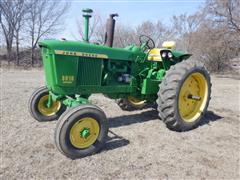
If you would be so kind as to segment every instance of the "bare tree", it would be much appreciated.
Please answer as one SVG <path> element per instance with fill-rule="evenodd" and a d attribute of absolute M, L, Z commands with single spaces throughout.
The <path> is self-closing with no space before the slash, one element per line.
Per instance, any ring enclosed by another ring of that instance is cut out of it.
<path fill-rule="evenodd" d="M 15 23 L 15 17 L 14 4 L 12 1 L 4 0 L 2 1 L 0 1 L 0 23 L 4 36 L 6 44 L 7 52 L 8 63 L 10 63 L 11 58 L 12 54 L 12 48 L 14 36 L 14 29 L 13 27 Z"/>
<path fill-rule="evenodd" d="M 172 28 L 175 37 L 174 37 L 180 46 L 178 48 L 185 51 L 192 51 L 194 35 L 194 32 L 196 32 L 200 26 L 203 21 L 204 23 L 204 14 L 200 12 L 197 12 L 191 15 L 184 14 L 177 16 L 173 16 L 172 21 L 172 25 L 171 30 Z"/>
<path fill-rule="evenodd" d="M 238 0 L 209 0 L 208 2 L 207 0 L 205 7 L 207 10 L 211 19 L 215 21 L 216 23 L 224 25 L 231 31 L 234 31 L 240 34 L 240 1 Z"/>
<path fill-rule="evenodd" d="M 24 25 L 25 16 L 28 10 L 28 4 L 23 0 L 17 0 L 15 3 L 15 8 L 16 6 L 15 10 L 16 16 L 15 15 L 16 21 L 15 19 L 15 24 L 13 24 L 14 34 L 15 41 L 16 45 L 16 64 L 19 65 L 19 52 L 20 36 L 20 31 L 22 30 L 22 26 Z"/>
<path fill-rule="evenodd" d="M 102 18 L 101 18 L 97 26 L 93 35 L 93 39 L 92 37 L 93 41 L 94 41 L 100 44 L 104 44 L 105 40 L 106 25 L 106 21 L 103 21 Z"/>
<path fill-rule="evenodd" d="M 65 2 L 60 1 L 36 0 L 32 0 L 29 5 L 30 6 L 28 14 L 27 25 L 27 30 L 31 38 L 31 61 L 32 67 L 34 64 L 34 50 L 36 49 L 38 41 L 42 38 L 60 31 L 63 24 L 63 17 L 66 13 L 68 9 L 70 4 Z"/>
<path fill-rule="evenodd" d="M 136 33 L 132 27 L 125 25 L 119 22 L 116 23 L 116 24 L 114 36 L 114 40 L 113 45 L 116 47 L 125 47 L 132 44 L 136 44 L 138 42 L 137 38 Z"/>
<path fill-rule="evenodd" d="M 0 6 L 0 23 L 2 27 L 5 38 L 7 49 L 9 62 L 13 55 L 12 50 L 12 48 L 14 39 L 15 39 L 16 45 L 16 62 L 18 66 L 19 64 L 19 36 L 21 28 L 23 24 L 24 17 L 28 9 L 24 0 L 17 0 L 13 1 L 7 0 L 2 0 Z"/>
<path fill-rule="evenodd" d="M 104 44 L 104 37 L 105 21 L 103 21 L 101 15 L 98 13 L 94 13 L 90 19 L 89 28 L 89 39 L 90 41 L 94 41 L 102 44 L 103 42 Z M 76 40 L 82 40 L 84 35 L 83 33 L 84 25 L 83 19 L 82 16 L 80 20 L 79 18 L 76 22 L 77 24 L 78 35 L 73 35 Z"/>
<path fill-rule="evenodd" d="M 193 50 L 197 57 L 205 62 L 211 70 L 220 71 L 230 67 L 231 62 L 230 60 L 238 55 L 240 48 L 239 44 L 240 38 L 240 15 L 239 11 L 240 7 L 240 2 L 237 0 L 211 0 L 207 1 L 202 11 L 204 14 L 204 20 L 193 34 L 194 36 Z"/>
<path fill-rule="evenodd" d="M 150 36 L 154 40 L 156 45 L 159 47 L 161 42 L 172 39 L 177 41 L 177 48 L 194 54 L 194 58 L 205 63 L 209 68 L 210 70 L 219 71 L 226 69 L 229 65 L 230 59 L 235 57 L 239 54 L 240 48 L 239 44 L 240 38 L 239 34 L 240 20 L 240 15 L 239 11 L 240 7 L 240 0 L 209 0 L 196 12 L 190 15 L 184 14 L 177 16 L 173 16 L 172 23 L 170 27 L 165 26 L 159 21 L 155 23 L 150 21 L 145 21 L 135 28 L 117 22 L 116 27 L 114 43 L 114 46 L 120 47 L 124 47 L 130 44 L 138 44 L 138 35 L 143 34 Z M 95 28 L 92 28 L 91 36 L 92 38 L 99 37 L 103 39 L 104 35 L 104 25 L 98 26 L 96 21 L 92 21 Z"/>
<path fill-rule="evenodd" d="M 142 34 L 150 37 L 154 40 L 157 47 L 161 46 L 162 41 L 167 40 L 169 33 L 166 26 L 165 26 L 159 21 L 158 21 L 155 23 L 154 23 L 150 21 L 146 21 L 142 23 L 136 28 L 136 33 L 138 36 Z"/>
<path fill-rule="evenodd" d="M 103 44 L 105 40 L 106 24 L 106 20 L 108 19 L 103 20 L 104 18 L 98 13 L 94 13 L 92 16 L 91 20 L 90 18 L 89 29 L 89 37 L 90 41 L 95 42 L 101 44 Z M 124 47 L 135 42 L 136 42 L 136 34 L 133 28 L 127 26 L 117 21 L 115 25 L 114 42 L 113 46 L 114 45 L 116 47 Z M 81 18 L 81 19 L 77 21 L 78 33 L 79 31 L 80 38 L 75 36 L 75 39 L 80 40 L 82 39 L 83 35 L 83 18 Z"/>

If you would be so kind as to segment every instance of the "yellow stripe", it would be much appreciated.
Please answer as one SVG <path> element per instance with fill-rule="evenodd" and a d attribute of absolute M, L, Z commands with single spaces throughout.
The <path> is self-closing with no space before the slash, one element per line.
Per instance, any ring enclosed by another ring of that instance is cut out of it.
<path fill-rule="evenodd" d="M 149 55 L 148 58 L 148 60 L 153 61 L 162 61 L 162 59 L 160 55 Z"/>
<path fill-rule="evenodd" d="M 56 52 L 54 53 L 60 55 L 75 56 L 90 57 L 95 58 L 108 59 L 108 56 L 104 54 L 89 53 L 83 52 L 68 51 L 58 50 L 53 51 Z"/>

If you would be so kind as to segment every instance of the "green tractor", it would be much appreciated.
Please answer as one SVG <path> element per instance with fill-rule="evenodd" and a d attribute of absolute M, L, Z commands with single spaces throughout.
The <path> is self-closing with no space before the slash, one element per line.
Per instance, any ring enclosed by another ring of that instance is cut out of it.
<path fill-rule="evenodd" d="M 93 154 L 99 151 L 103 148 L 106 141 L 109 127 L 105 113 L 98 107 L 90 103 L 88 99 L 91 94 L 96 93 L 101 93 L 108 97 L 116 100 L 120 107 L 124 110 L 128 110 L 141 109 L 155 104 L 159 117 L 166 125 L 170 129 L 176 131 L 186 131 L 195 128 L 200 122 L 207 109 L 210 100 L 211 88 L 210 77 L 208 71 L 200 64 L 191 60 L 186 60 L 192 55 L 179 51 L 175 50 L 175 42 L 164 42 L 161 48 L 155 48 L 154 42 L 150 37 L 143 35 L 139 36 L 140 45 L 131 45 L 124 48 L 118 48 L 112 47 L 114 34 L 115 21 L 114 17 L 118 14 L 111 14 L 107 22 L 107 30 L 104 44 L 89 43 L 88 35 L 89 21 L 92 11 L 91 9 L 83 9 L 85 24 L 83 42 L 63 40 L 44 40 L 39 43 L 41 50 L 45 73 L 46 86 L 38 88 L 31 96 L 29 102 L 29 110 L 33 118 L 39 121 L 49 121 L 58 119 L 55 132 L 55 142 L 58 149 L 66 156 L 73 159 Z"/>

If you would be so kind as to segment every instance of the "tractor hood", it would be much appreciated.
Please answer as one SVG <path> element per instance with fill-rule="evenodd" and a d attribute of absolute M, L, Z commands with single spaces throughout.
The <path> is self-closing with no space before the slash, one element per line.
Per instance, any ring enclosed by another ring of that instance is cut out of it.
<path fill-rule="evenodd" d="M 99 45 L 82 42 L 76 41 L 71 41 L 51 40 L 46 40 L 39 42 L 39 46 L 47 48 L 52 51 L 56 54 L 78 56 L 89 57 L 107 59 L 128 60 L 134 60 L 138 55 L 143 53 L 144 54 L 137 46 L 133 46 L 130 48 L 114 48 L 102 45 Z"/>

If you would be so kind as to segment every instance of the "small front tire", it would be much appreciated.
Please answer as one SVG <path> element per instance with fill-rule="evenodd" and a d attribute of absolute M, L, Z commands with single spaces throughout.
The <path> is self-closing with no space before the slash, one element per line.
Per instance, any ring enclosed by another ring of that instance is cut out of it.
<path fill-rule="evenodd" d="M 80 158 L 97 153 L 102 149 L 105 144 L 107 137 L 109 125 L 108 126 L 108 121 L 105 114 L 101 109 L 96 106 L 92 105 L 80 105 L 65 112 L 60 118 L 57 124 L 55 131 L 55 142 L 58 149 L 62 154 L 72 159 Z"/>
<path fill-rule="evenodd" d="M 30 98 L 28 102 L 28 106 L 29 112 L 33 118 L 40 122 L 52 121 L 58 119 L 62 113 L 66 110 L 66 106 L 64 105 L 59 101 L 54 101 L 51 107 L 47 107 L 46 104 L 48 100 L 49 92 L 49 90 L 45 87 L 41 87 L 34 91 Z"/>

